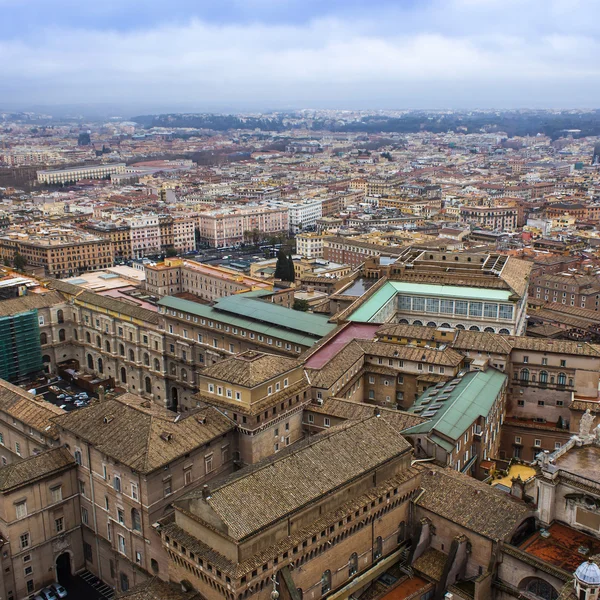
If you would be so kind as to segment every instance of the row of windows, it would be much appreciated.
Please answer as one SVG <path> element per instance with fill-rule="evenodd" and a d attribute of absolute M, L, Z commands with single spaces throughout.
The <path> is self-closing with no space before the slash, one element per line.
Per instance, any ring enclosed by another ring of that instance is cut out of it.
<path fill-rule="evenodd" d="M 481 317 L 495 319 L 512 320 L 514 312 L 514 306 L 510 304 L 500 304 L 496 303 L 460 300 L 454 300 L 402 295 L 398 295 L 398 310 L 405 311 L 422 312 L 475 317 Z"/>

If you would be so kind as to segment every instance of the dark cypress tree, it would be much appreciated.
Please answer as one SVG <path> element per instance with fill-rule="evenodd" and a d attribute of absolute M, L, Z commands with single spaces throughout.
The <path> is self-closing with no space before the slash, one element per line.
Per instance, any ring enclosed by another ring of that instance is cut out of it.
<path fill-rule="evenodd" d="M 289 266 L 287 257 L 284 251 L 280 249 L 278 253 L 277 258 L 275 273 L 275 278 L 287 281 Z"/>
<path fill-rule="evenodd" d="M 288 268 L 288 277 L 287 281 L 291 282 L 295 282 L 295 270 L 293 260 L 291 253 L 289 253 L 287 258 Z"/>

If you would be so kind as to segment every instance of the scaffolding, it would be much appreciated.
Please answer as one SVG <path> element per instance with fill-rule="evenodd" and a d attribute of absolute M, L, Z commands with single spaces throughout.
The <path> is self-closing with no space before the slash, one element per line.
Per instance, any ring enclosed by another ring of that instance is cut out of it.
<path fill-rule="evenodd" d="M 15 383 L 20 383 L 43 370 L 38 315 L 37 310 L 32 310 L 10 316 L 0 317 L 0 378 Z"/>

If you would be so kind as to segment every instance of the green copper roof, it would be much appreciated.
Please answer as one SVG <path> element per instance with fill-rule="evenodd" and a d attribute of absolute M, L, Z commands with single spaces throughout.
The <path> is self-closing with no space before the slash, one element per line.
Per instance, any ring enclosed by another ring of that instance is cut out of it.
<path fill-rule="evenodd" d="M 386 302 L 396 295 L 401 294 L 439 298 L 445 298 L 505 302 L 509 301 L 512 292 L 508 290 L 457 286 L 396 281 L 389 281 L 353 313 L 348 317 L 349 321 L 367 322 L 371 321 L 378 311 L 384 306 Z"/>
<path fill-rule="evenodd" d="M 334 328 L 335 324 L 328 323 L 324 317 L 319 317 L 317 323 L 322 323 L 322 319 L 329 327 L 325 333 L 319 334 L 313 333 L 316 329 L 314 322 L 311 328 L 301 328 L 308 323 L 306 319 L 296 319 L 297 316 L 304 317 L 309 316 L 317 319 L 317 315 L 311 315 L 271 304 L 273 308 L 285 310 L 287 318 L 283 318 L 280 311 L 266 311 L 250 310 L 255 307 L 251 304 L 247 306 L 237 307 L 237 304 L 227 303 L 224 308 L 228 310 L 220 310 L 220 301 L 214 306 L 206 306 L 193 301 L 167 296 L 158 301 L 158 305 L 166 308 L 191 314 L 205 319 L 217 321 L 266 336 L 272 336 L 291 343 L 309 347 Z M 259 301 L 247 299 L 245 302 L 263 303 Z M 263 320 L 257 319 L 262 316 Z"/>
<path fill-rule="evenodd" d="M 452 440 L 458 440 L 478 417 L 488 415 L 496 399 L 500 393 L 507 379 L 507 375 L 494 369 L 489 369 L 485 372 L 477 371 L 469 372 L 458 380 L 453 380 L 441 387 L 432 387 L 425 391 L 408 411 L 430 419 L 428 421 L 407 429 L 404 433 L 408 434 L 429 433 L 438 433 Z M 434 411 L 433 415 L 427 414 Z"/>

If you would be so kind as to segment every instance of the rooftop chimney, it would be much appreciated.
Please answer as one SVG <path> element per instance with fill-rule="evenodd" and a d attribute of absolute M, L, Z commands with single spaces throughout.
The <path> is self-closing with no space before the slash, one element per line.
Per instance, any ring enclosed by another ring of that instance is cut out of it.
<path fill-rule="evenodd" d="M 377 405 L 374 410 L 374 413 L 375 417 L 379 417 L 381 416 L 381 412 L 379 407 Z"/>
<path fill-rule="evenodd" d="M 202 495 L 204 500 L 208 500 L 211 497 L 208 485 L 206 484 L 204 484 L 202 488 Z"/>

